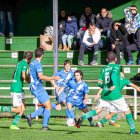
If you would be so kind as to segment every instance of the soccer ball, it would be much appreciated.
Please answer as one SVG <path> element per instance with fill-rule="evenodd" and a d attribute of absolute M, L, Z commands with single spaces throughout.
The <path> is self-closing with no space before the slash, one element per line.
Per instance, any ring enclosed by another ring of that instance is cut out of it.
<path fill-rule="evenodd" d="M 67 126 L 71 126 L 70 127 L 75 125 L 75 123 L 74 119 L 70 118 L 68 118 L 66 122 Z"/>

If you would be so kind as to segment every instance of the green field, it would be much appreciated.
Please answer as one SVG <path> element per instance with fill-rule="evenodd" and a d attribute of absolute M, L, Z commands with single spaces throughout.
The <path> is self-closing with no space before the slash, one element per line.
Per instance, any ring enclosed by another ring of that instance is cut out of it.
<path fill-rule="evenodd" d="M 92 127 L 90 127 L 88 122 L 86 120 L 83 124 L 80 129 L 78 129 L 75 127 L 70 127 L 66 126 L 66 119 L 62 118 L 51 118 L 50 121 L 49 127 L 52 129 L 49 131 L 40 130 L 42 125 L 41 124 L 42 120 L 40 119 L 37 121 L 34 120 L 31 128 L 28 127 L 26 120 L 23 119 L 19 124 L 21 129 L 19 130 L 10 130 L 9 128 L 10 122 L 11 124 L 12 119 L 6 119 L 2 118 L 4 119 L 0 119 L 0 140 L 13 140 L 17 139 L 18 140 L 139 140 L 140 138 L 140 134 L 136 135 L 132 135 L 128 134 L 129 132 L 128 126 L 124 119 L 120 121 L 119 122 L 121 126 L 120 128 L 112 127 L 114 126 L 109 126 L 108 123 L 106 124 L 104 128 Z M 139 121 L 136 122 L 137 131 L 140 131 L 140 128 Z"/>

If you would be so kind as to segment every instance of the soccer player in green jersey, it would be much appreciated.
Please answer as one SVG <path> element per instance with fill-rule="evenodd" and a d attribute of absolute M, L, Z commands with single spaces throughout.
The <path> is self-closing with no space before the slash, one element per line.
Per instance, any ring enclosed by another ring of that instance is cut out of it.
<path fill-rule="evenodd" d="M 14 72 L 13 79 L 10 89 L 11 94 L 13 103 L 13 107 L 9 106 L 0 106 L 0 111 L 3 112 L 12 112 L 16 113 L 15 117 L 11 124 L 10 129 L 19 129 L 19 127 L 17 127 L 18 124 L 25 110 L 25 101 L 24 103 L 25 99 L 24 94 L 23 88 L 22 90 L 24 79 L 26 82 L 30 82 L 30 80 L 26 72 L 28 67 L 28 63 L 29 64 L 31 60 L 33 55 L 32 52 L 28 51 L 24 53 L 24 57 L 23 60 L 22 60 L 18 63 Z"/>
<path fill-rule="evenodd" d="M 122 96 L 120 88 L 120 66 L 117 64 L 114 63 L 118 60 L 117 59 L 116 55 L 112 52 L 108 52 L 107 57 L 108 65 L 103 68 L 100 74 L 98 82 L 99 88 L 100 86 L 103 90 L 102 92 L 100 101 L 95 110 L 92 110 L 85 114 L 80 118 L 79 117 L 77 124 L 75 125 L 79 128 L 82 123 L 82 121 L 92 116 L 96 115 L 101 111 L 103 107 L 108 108 L 111 110 L 113 111 L 110 111 L 116 113 L 118 109 L 119 110 L 125 113 L 127 122 L 130 128 L 130 134 L 136 134 L 135 126 L 133 118 L 131 112 L 130 108 L 129 108 L 124 99 Z"/>
<path fill-rule="evenodd" d="M 103 127 L 104 124 L 111 118 L 110 122 L 108 123 L 111 125 L 118 127 L 119 127 L 121 126 L 117 123 L 116 122 L 118 116 L 117 112 L 116 114 L 112 113 L 109 113 L 109 114 L 105 116 L 102 120 L 100 120 L 97 124 L 98 127 Z M 129 80 L 124 77 L 124 73 L 122 72 L 121 71 L 120 84 L 120 90 L 121 90 L 127 85 L 128 85 L 134 88 L 138 91 L 140 91 L 140 87 L 139 87 L 133 83 L 129 81 Z M 100 92 L 99 90 L 99 92 L 96 96 L 94 101 L 97 101 L 100 97 L 101 90 Z"/>

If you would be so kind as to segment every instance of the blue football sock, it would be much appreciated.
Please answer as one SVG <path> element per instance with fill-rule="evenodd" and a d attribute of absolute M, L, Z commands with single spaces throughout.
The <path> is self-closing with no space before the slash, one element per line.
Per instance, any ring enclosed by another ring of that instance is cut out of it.
<path fill-rule="evenodd" d="M 89 120 L 87 121 L 92 122 L 92 117 L 91 117 L 87 119 Z"/>
<path fill-rule="evenodd" d="M 34 117 L 38 116 L 42 115 L 45 109 L 44 107 L 40 107 L 40 108 L 31 114 L 31 118 L 36 118 Z"/>
<path fill-rule="evenodd" d="M 71 118 L 71 116 L 68 109 L 66 109 L 66 116 L 69 118 Z"/>
<path fill-rule="evenodd" d="M 69 115 L 70 113 L 71 118 L 75 119 L 75 117 L 74 110 L 70 109 L 72 110 L 69 110 Z"/>
<path fill-rule="evenodd" d="M 52 109 L 56 109 L 56 107 L 57 105 L 53 103 L 52 104 Z"/>
<path fill-rule="evenodd" d="M 50 116 L 50 110 L 45 109 L 44 112 L 43 125 L 43 127 L 47 127 L 48 125 L 49 120 Z"/>

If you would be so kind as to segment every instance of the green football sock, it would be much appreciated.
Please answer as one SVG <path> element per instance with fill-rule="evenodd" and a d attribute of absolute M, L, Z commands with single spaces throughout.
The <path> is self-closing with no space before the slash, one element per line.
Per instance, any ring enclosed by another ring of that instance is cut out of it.
<path fill-rule="evenodd" d="M 109 121 L 104 117 L 104 119 L 103 117 L 101 121 L 100 119 L 100 123 L 103 125 L 107 122 Z"/>
<path fill-rule="evenodd" d="M 135 131 L 135 125 L 131 112 L 130 114 L 126 114 L 126 120 L 130 128 L 130 133 L 135 133 L 136 129 Z"/>
<path fill-rule="evenodd" d="M 3 112 L 9 112 L 10 114 L 11 110 L 11 107 L 9 106 L 0 106 L 0 111 Z"/>
<path fill-rule="evenodd" d="M 16 127 L 19 122 L 21 118 L 21 116 L 17 114 L 14 119 L 12 123 L 12 125 L 16 125 Z"/>
<path fill-rule="evenodd" d="M 96 110 L 92 110 L 88 112 L 83 115 L 82 118 L 84 120 L 96 115 L 96 113 L 97 115 Z"/>
<path fill-rule="evenodd" d="M 118 118 L 118 114 L 117 113 L 111 118 L 111 122 L 116 122 L 117 118 Z"/>

